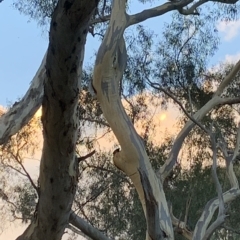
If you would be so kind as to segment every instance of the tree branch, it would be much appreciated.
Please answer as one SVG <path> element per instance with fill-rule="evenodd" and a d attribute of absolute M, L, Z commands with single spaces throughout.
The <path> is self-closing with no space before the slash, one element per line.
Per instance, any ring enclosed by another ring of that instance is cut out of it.
<path fill-rule="evenodd" d="M 4 167 L 7 167 L 17 172 L 22 175 L 22 176 L 27 177 L 27 175 L 16 168 L 8 164 L 3 163 Z"/>
<path fill-rule="evenodd" d="M 94 155 L 96 151 L 94 149 L 93 151 L 83 156 L 79 157 L 77 157 L 78 162 L 83 161 L 90 157 Z"/>
<path fill-rule="evenodd" d="M 239 185 L 238 180 L 234 172 L 233 167 L 233 159 L 234 161 L 233 155 L 229 155 L 229 154 L 227 150 L 227 144 L 224 138 L 222 138 L 220 144 L 219 143 L 219 148 L 220 148 L 224 156 L 226 164 L 227 171 L 227 175 L 231 186 L 232 188 L 239 189 Z"/>
<path fill-rule="evenodd" d="M 102 23 L 110 20 L 111 15 L 105 15 L 107 16 L 102 16 L 96 19 L 94 19 L 90 21 L 90 25 L 93 25 L 98 23 Z"/>
<path fill-rule="evenodd" d="M 190 14 L 195 15 L 199 15 L 198 10 L 197 12 L 197 7 L 198 7 L 209 1 L 210 0 L 201 0 L 195 3 L 188 9 L 180 9 L 179 12 L 180 13 L 184 15 L 192 15 Z"/>
<path fill-rule="evenodd" d="M 133 186 L 133 185 L 126 177 L 121 175 L 122 174 L 118 174 L 115 170 L 114 172 L 113 170 L 98 166 L 92 165 L 87 163 L 87 167 L 92 168 L 99 169 L 99 170 L 111 173 L 117 176 L 128 183 L 130 185 L 128 186 Z"/>
<path fill-rule="evenodd" d="M 173 99 L 173 101 L 177 103 L 187 117 L 204 131 L 204 132 L 209 133 L 209 132 L 205 127 L 204 125 L 203 125 L 199 122 L 194 119 L 186 110 L 183 106 L 181 102 L 172 94 L 170 93 L 166 90 L 159 85 L 161 84 L 156 83 L 152 83 L 147 77 L 148 83 L 149 81 L 150 86 L 163 92 L 171 98 Z"/>
<path fill-rule="evenodd" d="M 38 195 L 39 198 L 39 190 L 38 188 L 33 181 L 31 177 L 22 163 L 19 159 L 19 156 L 14 155 L 16 154 L 11 153 L 11 154 L 18 164 L 19 164 L 26 175 L 26 176 L 30 182 L 32 186 L 36 191 Z"/>
<path fill-rule="evenodd" d="M 4 143 L 13 135 L 19 131 L 22 127 L 26 125 L 36 112 L 39 108 L 42 102 L 43 94 L 43 84 L 46 78 L 45 64 L 46 62 L 46 53 L 37 72 L 32 81 L 31 85 L 29 89 L 25 95 L 21 100 L 22 101 L 17 102 L 11 107 L 9 111 L 8 111 L 0 117 L 0 144 Z"/>
<path fill-rule="evenodd" d="M 239 1 L 237 0 L 212 0 L 212 2 L 217 2 L 227 4 L 234 4 Z"/>
<path fill-rule="evenodd" d="M 240 121 L 238 124 L 237 134 L 236 138 L 236 142 L 234 151 L 232 159 L 233 162 L 239 154 L 240 146 Z"/>
<path fill-rule="evenodd" d="M 224 90 L 234 79 L 234 78 L 240 69 L 240 61 L 239 61 L 221 83 L 214 94 L 212 99 L 211 99 L 201 108 L 192 116 L 192 118 L 199 122 L 207 113 L 215 107 L 227 104 L 239 103 L 240 102 L 240 98 L 221 98 L 220 96 Z M 171 153 L 170 151 L 169 157 L 160 170 L 160 173 L 162 181 L 164 181 L 171 171 L 177 160 L 178 155 L 184 141 L 184 140 L 195 125 L 195 123 L 191 120 L 189 120 L 185 125 L 177 136 L 172 148 Z"/>
<path fill-rule="evenodd" d="M 180 10 L 184 7 L 188 5 L 190 3 L 194 1 L 192 0 L 182 0 L 180 1 L 172 2 L 168 2 L 161 5 L 153 8 L 147 9 L 139 13 L 132 15 L 129 16 L 128 25 L 129 26 L 142 22 L 150 18 L 156 17 L 164 14 L 170 11 L 175 10 Z"/>
<path fill-rule="evenodd" d="M 91 117 L 81 117 L 81 120 L 88 121 L 92 123 L 94 123 L 105 126 L 106 127 L 110 127 L 108 123 L 102 120 L 94 119 L 89 118 Z"/>
<path fill-rule="evenodd" d="M 73 226 L 69 224 L 67 227 L 69 229 L 73 232 L 87 239 L 91 239 L 90 238 L 79 230 L 77 229 Z"/>
<path fill-rule="evenodd" d="M 233 79 L 236 75 L 240 69 L 240 59 L 235 65 L 230 72 L 221 83 L 218 88 L 214 94 L 213 98 L 215 96 L 220 96 L 225 88 L 231 83 Z"/>
<path fill-rule="evenodd" d="M 169 208 L 170 214 L 172 221 L 173 225 L 176 227 L 175 231 L 176 231 L 180 234 L 184 236 L 186 238 L 190 240 L 192 240 L 192 237 L 193 233 L 188 229 L 187 224 L 185 221 L 181 221 L 174 216 L 172 210 L 172 204 L 169 204 Z"/>
<path fill-rule="evenodd" d="M 225 214 L 224 200 L 223 199 L 222 188 L 221 186 L 218 178 L 216 168 L 217 170 L 217 151 L 215 135 L 216 134 L 212 133 L 210 134 L 211 142 L 212 146 L 213 156 L 212 173 L 214 182 L 216 186 L 216 188 L 218 195 L 218 202 L 219 200 L 218 206 L 219 212 L 218 210 L 218 215 L 216 219 L 208 228 L 204 235 L 203 239 L 206 240 L 210 238 L 213 233 L 220 225 L 224 223 L 226 215 Z M 209 223 L 207 220 L 204 224 L 207 226 L 205 227 L 207 227 Z M 203 232 L 200 233 L 203 234 Z"/>
<path fill-rule="evenodd" d="M 82 232 L 94 240 L 112 240 L 106 236 L 97 229 L 95 228 L 80 217 L 72 211 L 71 210 L 69 221 L 70 225 L 71 224 L 75 227 L 81 230 L 81 232 Z"/>
<path fill-rule="evenodd" d="M 219 199 L 217 198 L 216 198 L 209 200 L 205 207 L 203 212 L 197 223 L 194 231 L 193 238 L 195 240 L 199 240 L 203 239 L 202 231 L 204 234 L 206 231 L 207 226 L 211 220 L 215 212 L 219 205 Z M 240 190 L 235 188 L 231 188 L 230 190 L 226 191 L 223 195 L 224 204 L 234 200 L 235 199 L 240 195 Z"/>
<path fill-rule="evenodd" d="M 152 167 L 143 142 L 136 131 L 131 121 L 127 115 L 122 104 L 119 94 L 119 88 L 123 75 L 126 64 L 127 57 L 126 52 L 125 42 L 123 34 L 129 22 L 129 16 L 125 13 L 126 6 L 125 1 L 119 0 L 113 0 L 112 12 L 108 30 L 107 30 L 98 52 L 94 69 L 93 80 L 93 87 L 95 88 L 103 113 L 112 129 L 121 147 L 121 151 L 115 152 L 113 160 L 115 165 L 130 177 L 137 191 L 143 208 L 147 223 L 147 228 L 146 239 L 158 239 L 165 236 L 169 239 L 173 239 L 173 232 L 172 223 L 170 218 L 167 204 L 161 181 L 156 176 L 156 174 Z"/>
<path fill-rule="evenodd" d="M 217 227 L 224 222 L 225 213 L 224 204 L 234 200 L 236 198 L 240 195 L 240 191 L 238 181 L 234 172 L 233 167 L 232 161 L 232 157 L 227 154 L 225 141 L 222 139 L 223 142 L 219 145 L 225 157 L 226 168 L 228 177 L 231 185 L 231 189 L 222 194 L 222 199 L 221 201 L 221 196 L 210 200 L 208 202 L 205 206 L 204 210 L 196 225 L 194 232 L 193 239 L 199 240 L 202 239 L 206 240 L 210 237 L 212 233 Z M 218 207 L 220 207 L 218 216 L 215 222 L 209 226 L 207 230 L 208 225 L 210 222 L 215 212 Z M 222 190 L 218 191 L 218 195 L 221 195 L 221 191 Z M 215 150 L 216 153 L 216 146 L 212 146 Z M 214 159 L 215 157 L 217 155 L 214 155 Z"/>

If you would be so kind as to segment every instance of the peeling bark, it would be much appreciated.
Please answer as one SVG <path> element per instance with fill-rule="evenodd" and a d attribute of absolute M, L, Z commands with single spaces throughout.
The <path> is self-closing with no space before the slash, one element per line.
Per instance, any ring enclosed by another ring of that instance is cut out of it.
<path fill-rule="evenodd" d="M 42 118 L 44 142 L 40 167 L 39 185 L 39 193 L 40 195 L 33 221 L 23 234 L 17 240 L 38 240 L 47 239 L 56 240 L 61 239 L 65 228 L 68 224 L 72 204 L 75 194 L 78 176 L 77 165 L 77 161 L 75 157 L 75 147 L 77 138 L 78 120 L 77 112 L 79 88 L 80 88 L 79 76 L 81 75 L 85 44 L 88 26 L 92 13 L 98 2 L 94 0 L 71 1 L 60 0 L 53 14 L 50 29 L 50 40 L 47 54 L 46 67 L 46 71 L 47 79 L 44 85 L 44 92 L 42 108 Z"/>

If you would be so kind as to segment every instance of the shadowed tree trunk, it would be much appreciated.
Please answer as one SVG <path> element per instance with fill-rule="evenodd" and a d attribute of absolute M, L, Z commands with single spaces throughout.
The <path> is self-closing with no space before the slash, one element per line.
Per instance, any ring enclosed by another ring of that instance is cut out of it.
<path fill-rule="evenodd" d="M 46 80 L 44 83 L 44 91 L 42 109 L 42 116 L 44 143 L 40 167 L 39 186 L 39 199 L 33 221 L 22 235 L 17 240 L 33 239 L 38 240 L 47 239 L 56 240 L 61 239 L 65 228 L 68 224 L 72 204 L 75 194 L 78 176 L 77 167 L 77 161 L 75 161 L 75 147 L 77 138 L 78 120 L 77 108 L 81 73 L 84 54 L 84 49 L 90 17 L 98 2 L 94 0 L 70 1 L 64 1 L 60 0 L 53 14 L 50 30 L 49 43 L 46 62 Z"/>

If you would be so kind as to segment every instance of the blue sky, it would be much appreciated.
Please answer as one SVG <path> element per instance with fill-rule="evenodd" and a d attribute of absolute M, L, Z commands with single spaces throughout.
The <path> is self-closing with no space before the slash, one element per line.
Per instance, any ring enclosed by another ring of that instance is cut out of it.
<path fill-rule="evenodd" d="M 31 81 L 37 70 L 40 64 L 48 45 L 48 32 L 37 25 L 35 21 L 29 21 L 29 17 L 23 15 L 13 8 L 10 1 L 5 0 L 0 5 L 0 34 L 1 38 L 0 51 L 0 105 L 7 106 L 10 102 L 14 103 L 18 98 L 22 97 L 27 90 Z M 220 34 L 222 42 L 218 52 L 211 62 L 215 63 L 226 60 L 226 58 L 231 59 L 233 55 L 240 54 L 240 22 L 228 24 L 220 23 L 219 26 Z M 85 62 L 94 62 L 93 52 L 97 50 L 99 43 L 89 35 L 86 47 L 85 56 Z M 143 23 L 151 28 L 156 30 L 161 28 L 163 22 L 169 20 L 169 13 L 167 16 L 163 16 L 149 20 Z M 134 11 L 130 11 L 133 13 L 137 12 L 143 9 L 143 6 L 137 4 L 133 4 Z"/>

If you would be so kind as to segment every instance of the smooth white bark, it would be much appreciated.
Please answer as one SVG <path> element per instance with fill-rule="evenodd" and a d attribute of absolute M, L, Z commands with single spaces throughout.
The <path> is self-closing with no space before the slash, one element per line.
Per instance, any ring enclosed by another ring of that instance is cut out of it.
<path fill-rule="evenodd" d="M 147 222 L 147 234 L 146 239 L 174 239 L 172 225 L 165 196 L 161 182 L 157 177 L 151 165 L 143 143 L 126 113 L 121 102 L 119 94 L 119 88 L 126 62 L 126 52 L 123 34 L 125 29 L 128 24 L 128 16 L 125 12 L 125 2 L 121 0 L 115 0 L 113 4 L 111 17 L 108 29 L 98 52 L 94 70 L 93 82 L 93 86 L 96 91 L 97 97 L 100 103 L 103 113 L 119 142 L 121 146 L 121 151 L 114 153 L 114 163 L 118 168 L 122 170 L 130 177 L 134 184 L 139 195 L 143 208 Z"/>

